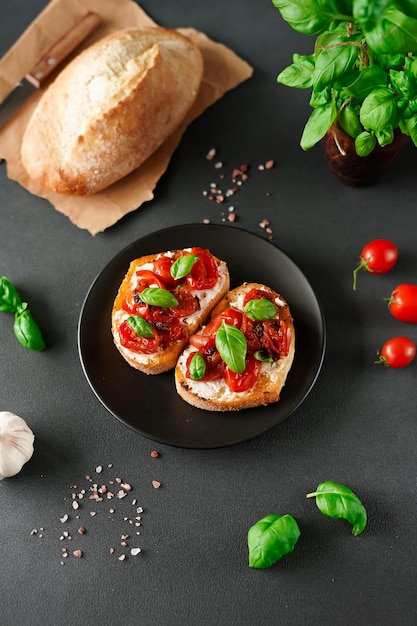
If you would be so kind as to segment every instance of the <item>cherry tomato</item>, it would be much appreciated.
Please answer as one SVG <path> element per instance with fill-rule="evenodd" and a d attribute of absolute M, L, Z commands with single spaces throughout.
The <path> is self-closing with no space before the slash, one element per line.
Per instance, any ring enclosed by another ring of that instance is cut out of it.
<path fill-rule="evenodd" d="M 164 321 L 168 321 L 173 318 L 182 318 L 191 315 L 197 311 L 200 307 L 199 301 L 195 298 L 189 290 L 182 287 L 178 287 L 171 291 L 178 301 L 178 305 L 174 307 L 168 307 L 164 308 L 158 307 L 152 307 L 152 318 L 155 320 Z"/>
<path fill-rule="evenodd" d="M 398 250 L 395 244 L 389 240 L 379 239 L 370 242 L 363 247 L 360 257 L 360 262 L 353 272 L 353 290 L 356 290 L 356 281 L 358 272 L 363 269 L 368 272 L 373 273 L 384 274 L 391 270 L 397 261 L 398 257 Z"/>
<path fill-rule="evenodd" d="M 390 298 L 388 300 L 388 305 L 390 313 L 397 319 L 404 322 L 417 323 L 417 285 L 409 284 L 399 284 L 393 291 Z"/>
<path fill-rule="evenodd" d="M 376 362 L 392 368 L 401 368 L 405 367 L 411 363 L 415 357 L 416 353 L 416 344 L 406 337 L 400 336 L 399 337 L 395 337 L 387 341 L 382 347 L 379 360 Z"/>
<path fill-rule="evenodd" d="M 197 290 L 210 289 L 214 287 L 218 279 L 218 271 L 217 264 L 214 258 L 208 250 L 198 247 L 194 247 L 191 251 L 192 254 L 196 254 L 199 258 L 192 268 L 191 272 L 184 278 L 191 288 Z"/>
<path fill-rule="evenodd" d="M 157 276 L 163 282 L 167 289 L 171 289 L 176 285 L 178 281 L 172 277 L 170 271 L 175 259 L 171 257 L 163 256 L 155 260 L 153 267 L 153 271 Z"/>
<path fill-rule="evenodd" d="M 252 300 L 261 299 L 267 299 L 271 301 L 271 302 L 275 302 L 273 296 L 269 293 L 261 289 L 255 288 L 249 291 L 245 296 L 242 304 L 243 308 L 244 308 L 247 303 Z"/>
<path fill-rule="evenodd" d="M 149 338 L 138 336 L 132 328 L 125 321 L 120 324 L 119 333 L 121 345 L 133 351 L 136 351 L 148 354 L 156 352 L 160 343 L 160 338 L 158 334 L 154 332 L 154 336 Z"/>
<path fill-rule="evenodd" d="M 203 348 L 199 350 L 206 363 L 206 369 L 203 377 L 202 382 L 219 380 L 223 378 L 224 371 L 226 366 L 217 350 L 209 348 Z M 187 378 L 191 378 L 189 368 L 192 359 L 196 351 L 192 351 L 188 357 L 186 365 L 187 368 L 186 373 Z"/>
<path fill-rule="evenodd" d="M 195 334 L 190 337 L 190 344 L 197 348 L 208 347 L 213 347 L 215 344 L 215 335 L 224 320 L 226 324 L 228 324 L 240 328 L 242 321 L 242 313 L 232 308 L 227 308 L 218 315 L 216 316 L 207 324 L 202 333 Z"/>
<path fill-rule="evenodd" d="M 153 272 L 149 270 L 139 270 L 135 273 L 138 279 L 137 289 L 140 291 L 148 287 L 157 287 L 162 289 L 166 289 L 165 285 L 162 281 L 160 277 L 159 277 Z"/>
<path fill-rule="evenodd" d="M 251 388 L 255 383 L 259 375 L 261 367 L 260 361 L 256 360 L 253 355 L 248 355 L 246 362 L 246 369 L 240 374 L 234 372 L 227 367 L 225 368 L 224 377 L 229 389 L 234 392 L 243 392 Z"/>

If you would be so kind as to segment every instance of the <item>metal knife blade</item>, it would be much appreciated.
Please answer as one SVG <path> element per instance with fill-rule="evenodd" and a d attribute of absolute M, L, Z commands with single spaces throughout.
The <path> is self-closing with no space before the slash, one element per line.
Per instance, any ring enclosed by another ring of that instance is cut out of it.
<path fill-rule="evenodd" d="M 102 19 L 96 14 L 92 12 L 88 12 L 82 19 L 73 26 L 43 54 L 31 71 L 22 79 L 0 105 L 0 128 L 6 124 L 27 98 L 45 84 L 47 80 L 56 69 L 82 41 L 102 24 Z"/>

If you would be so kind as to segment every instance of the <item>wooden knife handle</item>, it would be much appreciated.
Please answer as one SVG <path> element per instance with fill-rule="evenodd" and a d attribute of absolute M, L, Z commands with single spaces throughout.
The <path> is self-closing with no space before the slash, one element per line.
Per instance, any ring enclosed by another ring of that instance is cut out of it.
<path fill-rule="evenodd" d="M 82 41 L 102 24 L 102 19 L 96 14 L 92 12 L 88 12 L 85 16 L 68 31 L 56 42 L 47 51 L 39 60 L 31 71 L 24 77 L 32 84 L 38 88 L 42 87 L 45 82 L 60 63 L 62 63 L 67 57 Z"/>

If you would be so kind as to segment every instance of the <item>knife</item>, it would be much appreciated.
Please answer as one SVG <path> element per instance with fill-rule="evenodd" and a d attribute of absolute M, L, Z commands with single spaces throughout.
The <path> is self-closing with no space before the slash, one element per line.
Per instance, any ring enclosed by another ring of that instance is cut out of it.
<path fill-rule="evenodd" d="M 47 80 L 56 69 L 82 41 L 102 24 L 102 19 L 96 14 L 88 11 L 82 19 L 73 26 L 43 54 L 31 71 L 22 79 L 0 105 L 0 128 L 8 121 L 28 97 L 35 92 L 45 84 Z"/>

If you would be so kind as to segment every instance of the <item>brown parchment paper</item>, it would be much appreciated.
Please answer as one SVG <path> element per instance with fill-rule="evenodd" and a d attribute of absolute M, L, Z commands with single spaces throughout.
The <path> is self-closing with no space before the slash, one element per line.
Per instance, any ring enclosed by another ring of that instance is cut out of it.
<path fill-rule="evenodd" d="M 204 59 L 204 76 L 198 99 L 181 126 L 139 169 L 102 192 L 84 197 L 68 196 L 47 190 L 31 181 L 22 165 L 20 158 L 20 147 L 25 127 L 43 91 L 32 95 L 0 131 L 0 159 L 6 159 L 8 177 L 16 181 L 33 194 L 47 199 L 55 209 L 67 216 L 75 225 L 94 234 L 101 232 L 154 197 L 153 192 L 159 179 L 167 169 L 171 157 L 189 124 L 227 91 L 232 89 L 252 75 L 252 68 L 227 47 L 210 39 L 203 33 L 191 28 L 178 28 L 179 32 L 187 36 L 199 46 Z M 73 56 L 89 45 L 114 31 L 130 27 L 145 27 L 158 25 L 135 3 L 130 0 L 53 0 L 26 30 L 16 43 L 0 61 L 0 102 L 4 99 L 44 52 L 88 11 L 94 11 L 102 17 L 104 24 L 75 51 Z"/>

